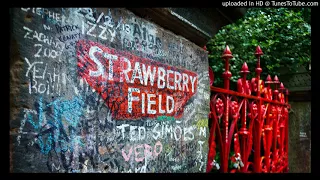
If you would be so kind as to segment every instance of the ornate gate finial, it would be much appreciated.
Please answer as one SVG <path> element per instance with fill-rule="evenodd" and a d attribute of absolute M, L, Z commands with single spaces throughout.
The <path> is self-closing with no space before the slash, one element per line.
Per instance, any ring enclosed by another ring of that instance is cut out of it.
<path fill-rule="evenodd" d="M 273 81 L 274 86 L 275 84 L 274 92 L 274 96 L 275 98 L 273 99 L 278 100 L 277 96 L 278 96 L 279 93 L 278 88 L 278 84 L 280 84 L 280 82 L 277 76 L 276 74 Z"/>
<path fill-rule="evenodd" d="M 229 90 L 230 79 L 232 75 L 230 71 L 229 70 L 229 59 L 233 58 L 233 57 L 228 45 L 226 45 L 226 47 L 222 55 L 222 57 L 225 61 L 225 72 L 223 73 L 224 83 L 224 88 L 228 90 Z"/>

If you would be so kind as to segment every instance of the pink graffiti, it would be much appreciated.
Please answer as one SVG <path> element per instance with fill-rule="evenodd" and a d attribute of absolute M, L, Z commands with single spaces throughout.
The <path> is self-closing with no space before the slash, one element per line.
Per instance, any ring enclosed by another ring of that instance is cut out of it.
<path fill-rule="evenodd" d="M 144 160 L 149 158 L 152 159 L 156 158 L 162 151 L 163 147 L 161 142 L 159 141 L 157 141 L 154 146 L 152 152 L 152 146 L 145 144 L 136 145 L 134 148 L 134 158 L 136 162 L 140 162 Z M 130 158 L 132 155 L 133 148 L 132 145 L 129 149 L 129 151 L 127 155 L 125 149 L 122 149 L 122 155 L 124 159 L 126 162 L 130 160 Z M 141 149 L 144 149 L 142 152 Z"/>

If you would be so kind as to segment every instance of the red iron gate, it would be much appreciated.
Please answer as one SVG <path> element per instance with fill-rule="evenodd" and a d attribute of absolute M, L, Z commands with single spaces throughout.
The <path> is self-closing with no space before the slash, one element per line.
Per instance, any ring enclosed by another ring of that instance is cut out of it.
<path fill-rule="evenodd" d="M 229 90 L 231 74 L 229 70 L 229 60 L 233 57 L 228 45 L 221 56 L 225 61 L 225 72 L 223 73 L 224 83 L 224 88 L 213 87 L 214 74 L 209 67 L 211 91 L 210 111 L 209 118 L 211 122 L 207 171 L 232 172 L 244 172 L 271 173 L 288 172 L 288 111 L 290 107 L 288 103 L 288 91 L 275 75 L 272 81 L 270 75 L 267 76 L 266 81 L 260 80 L 260 76 L 262 69 L 260 66 L 260 56 L 264 54 L 258 45 L 255 54 L 257 58 L 257 66 L 255 70 L 256 76 L 250 81 L 246 79 L 249 70 L 245 61 L 240 72 L 242 76 L 237 82 L 237 91 Z"/>

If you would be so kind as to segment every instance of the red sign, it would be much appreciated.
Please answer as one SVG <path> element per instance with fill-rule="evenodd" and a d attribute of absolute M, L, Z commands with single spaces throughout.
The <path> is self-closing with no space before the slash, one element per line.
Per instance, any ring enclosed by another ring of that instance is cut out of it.
<path fill-rule="evenodd" d="M 174 67 L 146 58 L 139 57 L 128 52 L 116 50 L 112 48 L 108 48 L 98 43 L 87 40 L 80 40 L 77 44 L 78 67 L 79 75 L 87 81 L 89 85 L 93 88 L 102 96 L 105 101 L 107 106 L 112 110 L 112 114 L 115 119 L 140 119 L 144 117 L 171 116 L 179 119 L 183 114 L 183 109 L 187 102 L 197 91 L 197 87 L 198 77 L 196 73 L 182 68 Z"/>

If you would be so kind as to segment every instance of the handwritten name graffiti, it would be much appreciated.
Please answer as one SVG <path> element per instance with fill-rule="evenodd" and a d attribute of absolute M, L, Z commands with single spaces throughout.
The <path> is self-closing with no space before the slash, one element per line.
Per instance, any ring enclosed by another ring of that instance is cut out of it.
<path fill-rule="evenodd" d="M 52 59 L 56 60 L 60 62 L 61 55 L 63 51 L 64 47 L 60 42 L 56 42 L 55 37 L 48 36 L 41 32 L 38 32 L 27 27 L 23 26 L 24 33 L 24 38 L 31 41 L 33 44 L 33 52 L 31 52 L 32 57 L 25 57 L 24 59 L 27 65 L 26 77 L 30 78 L 29 87 L 29 94 L 36 93 L 42 94 L 46 92 L 47 95 L 55 93 L 60 95 L 61 89 L 60 81 L 66 79 L 60 71 L 60 66 L 58 62 L 42 62 L 46 59 Z M 53 69 L 48 67 L 54 65 Z"/>
<path fill-rule="evenodd" d="M 74 25 L 70 26 L 72 25 L 59 26 L 61 25 L 55 25 L 56 29 L 58 33 L 64 33 L 75 32 L 77 30 L 79 30 L 79 27 Z M 77 32 L 72 34 L 64 35 L 59 36 L 58 39 L 62 42 L 64 42 L 70 40 L 79 39 L 80 37 L 80 33 Z"/>
<path fill-rule="evenodd" d="M 76 25 L 64 25 L 66 26 L 55 25 L 56 29 L 58 33 L 67 32 L 72 32 L 80 28 Z"/>
<path fill-rule="evenodd" d="M 76 41 L 80 39 L 81 35 L 80 29 L 78 25 L 69 25 L 61 26 L 57 24 L 56 23 L 55 27 L 58 34 L 62 34 L 63 35 L 59 35 L 58 38 L 60 42 L 64 43 L 65 47 L 65 49 L 74 48 L 76 45 Z"/>
<path fill-rule="evenodd" d="M 122 149 L 122 155 L 125 161 L 129 161 L 132 156 L 133 153 L 134 155 L 134 159 L 136 162 L 140 162 L 144 160 L 145 158 L 147 161 L 148 157 L 149 159 L 153 159 L 155 158 L 161 153 L 162 149 L 162 143 L 159 141 L 157 141 L 153 147 L 147 144 L 143 144 L 135 145 L 134 149 L 132 146 L 127 150 L 125 149 L 126 148 Z"/>
<path fill-rule="evenodd" d="M 30 39 L 34 42 L 39 42 L 33 46 L 38 47 L 40 48 L 37 48 L 37 53 L 33 56 L 38 57 L 48 57 L 55 58 L 61 55 L 61 53 L 63 49 L 63 47 L 61 43 L 56 42 L 55 38 L 45 35 L 44 33 L 38 32 L 35 30 L 33 30 L 25 26 L 23 26 L 23 30 L 25 30 L 25 33 L 24 38 L 26 39 Z M 47 48 L 42 49 L 42 45 L 43 47 L 44 45 L 48 45 L 50 46 Z M 54 49 L 48 49 L 51 48 L 56 48 Z"/>
<path fill-rule="evenodd" d="M 83 35 L 88 35 L 92 37 L 96 37 L 102 40 L 110 40 L 110 42 L 113 42 L 115 38 L 116 34 L 116 30 L 120 27 L 122 20 L 121 16 L 119 20 L 116 24 L 112 17 L 110 9 L 108 15 L 105 15 L 102 11 L 100 14 L 96 19 L 93 14 L 94 13 L 92 9 L 90 8 L 77 8 L 75 12 L 78 16 L 83 17 L 87 20 L 86 21 L 82 21 L 81 27 L 81 31 Z"/>
<path fill-rule="evenodd" d="M 77 136 L 76 133 L 77 127 L 80 120 L 80 116 L 82 115 L 82 107 L 84 102 L 80 97 L 76 97 L 72 100 L 68 100 L 58 99 L 45 105 L 44 104 L 41 96 L 38 103 L 38 110 L 27 109 L 23 110 L 25 111 L 24 118 L 21 122 L 21 126 L 19 130 L 19 135 L 17 138 L 19 145 L 22 135 L 30 135 L 33 137 L 28 145 L 33 146 L 31 145 L 37 144 L 37 146 L 43 154 L 47 154 L 53 149 L 57 152 L 65 152 L 68 150 L 73 151 L 74 147 L 78 145 L 84 145 L 81 141 L 81 137 Z M 28 131 L 23 131 L 27 125 L 29 126 Z M 53 114 L 48 115 L 49 108 Z"/>
<path fill-rule="evenodd" d="M 61 14 L 59 13 L 54 12 L 49 10 L 50 9 L 44 8 L 31 8 L 27 7 L 29 8 L 21 8 L 21 10 L 26 12 L 28 13 L 32 13 L 37 15 L 40 16 L 46 20 L 47 20 L 52 23 L 54 24 L 62 21 Z"/>
<path fill-rule="evenodd" d="M 98 13 L 95 9 L 89 8 L 76 8 L 75 14 L 84 19 L 81 23 L 81 34 L 86 35 L 97 38 L 103 41 L 107 40 L 113 43 L 117 36 L 117 34 L 121 34 L 121 42 L 123 46 L 126 50 L 133 50 L 141 52 L 155 56 L 163 56 L 162 43 L 161 39 L 155 34 L 157 34 L 154 28 L 148 28 L 147 26 L 136 23 L 123 23 L 122 17 L 114 18 L 110 10 L 106 15 L 104 12 Z"/>
<path fill-rule="evenodd" d="M 156 117 L 160 115 L 173 116 L 177 118 L 181 117 L 183 113 L 183 108 L 186 103 L 197 91 L 197 74 L 191 71 L 167 65 L 145 58 L 141 58 L 126 52 L 120 52 L 114 49 L 105 47 L 95 42 L 84 40 L 79 40 L 77 46 L 78 68 L 80 76 L 86 79 L 89 85 L 101 94 L 107 105 L 113 112 L 113 116 L 117 119 L 138 119 L 142 117 Z"/>
<path fill-rule="evenodd" d="M 156 32 L 150 30 L 145 26 L 140 25 L 136 23 L 131 23 L 133 24 L 123 24 L 123 27 L 122 27 L 125 32 L 125 36 L 122 41 L 123 46 L 128 50 L 132 50 L 141 51 L 148 54 L 160 55 L 164 54 L 162 52 L 162 42 L 158 36 L 156 36 Z"/>
<path fill-rule="evenodd" d="M 147 140 L 147 136 L 151 137 L 155 140 L 162 139 L 169 139 L 169 140 L 173 139 L 176 141 L 178 141 L 182 139 L 185 141 L 190 141 L 194 139 L 195 137 L 193 131 L 194 133 L 195 128 L 192 127 L 194 126 L 186 127 L 181 127 L 181 125 L 177 124 L 176 125 L 161 123 L 156 123 L 152 128 L 151 132 L 146 130 L 150 128 L 147 128 L 143 126 L 133 126 L 128 124 L 124 124 L 117 126 L 117 129 L 121 130 L 121 136 L 123 140 L 128 138 L 130 142 L 141 141 Z M 179 121 L 175 121 L 180 123 L 182 123 Z M 128 130 L 130 131 L 125 131 Z"/>

